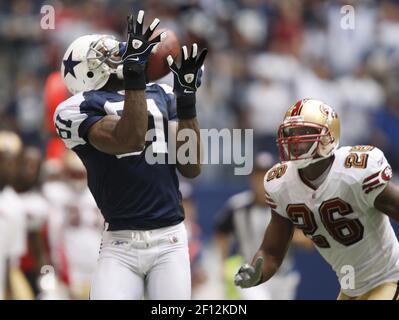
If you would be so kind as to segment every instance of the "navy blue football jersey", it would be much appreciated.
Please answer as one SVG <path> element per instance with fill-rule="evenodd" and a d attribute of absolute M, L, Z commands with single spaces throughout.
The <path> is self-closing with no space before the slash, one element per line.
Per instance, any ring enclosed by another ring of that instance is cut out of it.
<path fill-rule="evenodd" d="M 94 91 L 82 92 L 66 100 L 58 106 L 54 115 L 54 119 L 58 134 L 63 140 L 67 147 L 75 151 L 85 166 L 87 171 L 89 188 L 108 225 L 108 230 L 149 230 L 174 225 L 181 222 L 184 218 L 175 164 L 148 163 L 145 158 L 146 149 L 151 146 L 153 153 L 162 152 L 167 158 L 167 147 L 168 125 L 169 121 L 176 121 L 176 104 L 171 88 L 165 85 L 149 84 L 146 90 L 148 113 L 148 129 L 156 128 L 156 136 L 152 142 L 147 142 L 144 151 L 120 155 L 110 155 L 98 150 L 90 144 L 87 137 L 89 128 L 103 117 L 107 115 L 121 115 L 123 111 L 124 99 L 123 92 Z"/>

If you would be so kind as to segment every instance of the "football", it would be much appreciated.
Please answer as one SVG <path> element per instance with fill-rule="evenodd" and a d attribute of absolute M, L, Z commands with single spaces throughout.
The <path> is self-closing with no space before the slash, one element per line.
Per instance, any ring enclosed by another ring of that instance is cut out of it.
<path fill-rule="evenodd" d="M 168 64 L 166 59 L 168 55 L 172 56 L 175 61 L 178 56 L 180 51 L 180 44 L 176 34 L 172 30 L 163 28 L 154 32 L 150 39 L 153 39 L 162 32 L 165 32 L 165 35 L 161 42 L 153 49 L 148 60 L 146 68 L 146 73 L 148 81 L 154 81 L 159 79 L 167 75 L 170 71 Z"/>

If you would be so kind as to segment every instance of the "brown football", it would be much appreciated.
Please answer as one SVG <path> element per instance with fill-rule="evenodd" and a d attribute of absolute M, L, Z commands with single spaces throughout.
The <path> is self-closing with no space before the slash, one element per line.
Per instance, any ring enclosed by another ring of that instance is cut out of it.
<path fill-rule="evenodd" d="M 154 38 L 162 32 L 165 32 L 166 34 L 165 38 L 153 49 L 148 60 L 146 68 L 147 79 L 150 81 L 154 81 L 159 79 L 167 75 L 170 71 L 167 61 L 167 56 L 171 55 L 175 61 L 179 55 L 180 49 L 180 44 L 176 34 L 172 30 L 163 28 L 154 32 L 150 39 Z"/>

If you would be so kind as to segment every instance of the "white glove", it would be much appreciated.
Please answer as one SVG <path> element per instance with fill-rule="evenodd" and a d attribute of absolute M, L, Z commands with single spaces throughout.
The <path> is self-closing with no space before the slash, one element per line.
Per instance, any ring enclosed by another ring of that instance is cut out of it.
<path fill-rule="evenodd" d="M 234 281 L 235 285 L 240 287 L 243 288 L 247 288 L 255 286 L 259 284 L 260 284 L 262 278 L 264 261 L 263 257 L 260 256 L 256 259 L 255 264 L 255 268 L 249 264 L 245 264 L 240 268 L 238 272 L 235 276 Z"/>

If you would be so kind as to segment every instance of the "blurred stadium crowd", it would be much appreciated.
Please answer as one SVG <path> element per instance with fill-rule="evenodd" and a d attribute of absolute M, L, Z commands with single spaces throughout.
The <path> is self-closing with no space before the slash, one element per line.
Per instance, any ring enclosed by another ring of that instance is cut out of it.
<path fill-rule="evenodd" d="M 176 0 L 116 1 L 112 0 L 74 1 L 70 0 L 46 1 L 11 0 L 0 3 L 0 106 L 0 173 L 7 185 L 0 194 L 0 217 L 2 232 L 0 236 L 0 259 L 10 261 L 9 277 L 4 276 L 0 283 L 5 283 L 8 289 L 2 298 L 32 298 L 45 293 L 51 282 L 51 270 L 40 270 L 43 265 L 53 266 L 63 289 L 54 296 L 78 298 L 85 297 L 98 250 L 102 220 L 86 187 L 84 170 L 73 154 L 65 152 L 57 141 L 51 118 L 56 102 L 68 95 L 52 78 L 57 76 L 63 54 L 68 45 L 79 36 L 90 33 L 114 34 L 120 39 L 125 39 L 126 13 L 144 8 L 147 22 L 158 16 L 161 26 L 175 31 L 184 45 L 194 42 L 209 49 L 203 86 L 198 94 L 198 112 L 201 128 L 254 128 L 254 153 L 264 149 L 276 155 L 275 137 L 277 129 L 288 106 L 301 98 L 310 97 L 322 100 L 336 108 L 342 123 L 342 145 L 373 144 L 382 149 L 395 171 L 399 170 L 399 149 L 397 143 L 399 136 L 399 1 L 347 0 L 324 1 L 314 0 Z M 196 185 L 221 181 L 243 184 L 244 178 L 233 177 L 228 166 L 208 165 Z M 55 8 L 55 30 L 42 30 L 40 23 L 42 16 L 40 10 L 45 3 Z M 342 29 L 342 6 L 348 4 L 355 7 L 355 29 Z M 199 270 L 198 281 L 203 281 L 203 276 Z M 7 215 L 17 212 L 13 217 L 8 220 Z M 196 242 L 193 251 L 200 250 Z"/>

